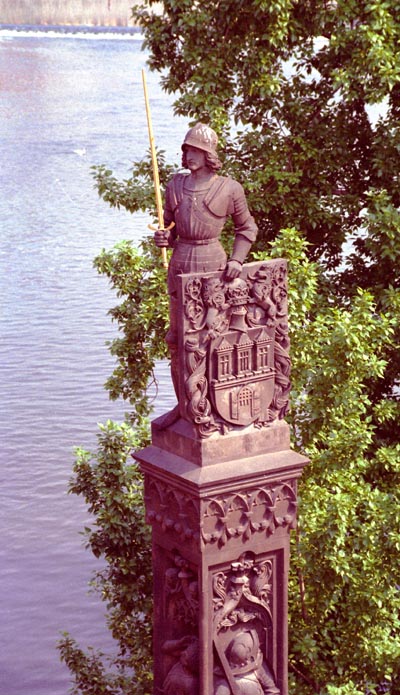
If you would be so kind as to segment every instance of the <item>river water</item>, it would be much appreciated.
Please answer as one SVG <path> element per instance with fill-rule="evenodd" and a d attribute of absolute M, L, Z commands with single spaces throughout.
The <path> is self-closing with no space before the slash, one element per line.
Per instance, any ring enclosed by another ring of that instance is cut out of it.
<path fill-rule="evenodd" d="M 98 199 L 90 173 L 90 165 L 105 163 L 121 177 L 128 177 L 130 161 L 141 158 L 148 148 L 147 133 L 140 74 L 145 62 L 140 36 L 65 35 L 0 31 L 0 228 L 0 337 L 1 406 L 0 605 L 0 695 L 66 695 L 70 686 L 70 673 L 59 661 L 56 645 L 61 631 L 68 630 L 84 648 L 89 645 L 106 649 L 112 645 L 104 623 L 104 607 L 99 598 L 88 594 L 88 582 L 97 562 L 84 548 L 80 530 L 89 521 L 82 500 L 67 494 L 75 445 L 94 448 L 98 423 L 110 418 L 122 420 L 125 404 L 110 402 L 102 385 L 113 369 L 113 361 L 103 344 L 116 334 L 106 311 L 116 302 L 105 280 L 92 267 L 93 256 L 123 239 L 140 240 L 150 221 L 147 217 L 114 210 Z M 155 75 L 147 74 L 155 137 L 171 161 L 180 162 L 180 145 L 187 123 L 172 116 L 171 100 L 162 93 Z M 173 404 L 167 365 L 160 364 L 159 413 Z"/>

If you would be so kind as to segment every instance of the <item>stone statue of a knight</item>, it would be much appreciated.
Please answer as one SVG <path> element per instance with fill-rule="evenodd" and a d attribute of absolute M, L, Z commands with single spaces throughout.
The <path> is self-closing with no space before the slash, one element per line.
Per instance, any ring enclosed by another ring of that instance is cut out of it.
<path fill-rule="evenodd" d="M 257 235 L 257 226 L 249 211 L 242 185 L 230 177 L 218 175 L 221 165 L 216 152 L 218 138 L 211 128 L 198 122 L 187 134 L 182 145 L 182 164 L 190 173 L 177 173 L 166 187 L 164 217 L 154 239 L 159 248 L 173 248 L 168 274 L 171 324 L 166 338 L 170 349 L 172 378 L 179 404 L 151 422 L 151 445 L 134 454 L 144 475 L 146 521 L 151 524 L 154 591 L 154 693 L 165 695 L 288 695 L 287 579 L 289 570 L 290 530 L 296 526 L 297 481 L 308 460 L 290 448 L 290 429 L 285 417 L 289 407 L 291 361 L 290 354 L 287 259 L 278 258 L 245 259 Z M 227 257 L 219 238 L 226 222 L 232 222 L 234 233 L 231 256 Z"/>
<path fill-rule="evenodd" d="M 257 226 L 249 211 L 243 189 L 240 183 L 229 177 L 221 176 L 217 173 L 222 166 L 216 151 L 218 142 L 216 133 L 207 125 L 199 123 L 188 131 L 182 145 L 182 164 L 190 173 L 177 173 L 167 185 L 164 218 L 165 229 L 174 223 L 173 227 L 168 231 L 159 229 L 155 234 L 155 243 L 160 247 L 172 247 L 173 251 L 168 273 L 168 289 L 170 297 L 170 327 L 166 339 L 170 348 L 172 377 L 175 389 L 178 394 L 177 331 L 177 293 L 176 278 L 181 273 L 206 273 L 224 269 L 226 281 L 234 280 L 240 275 L 243 263 L 257 234 Z M 233 220 L 235 237 L 231 256 L 228 260 L 225 251 L 219 239 L 225 223 L 230 216 Z"/>

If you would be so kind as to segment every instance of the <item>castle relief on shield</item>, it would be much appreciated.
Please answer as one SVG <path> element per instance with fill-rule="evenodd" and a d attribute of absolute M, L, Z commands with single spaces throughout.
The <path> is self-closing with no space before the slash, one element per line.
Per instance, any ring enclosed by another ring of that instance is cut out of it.
<path fill-rule="evenodd" d="M 182 319 L 180 341 L 181 366 L 179 383 L 181 416 L 195 424 L 200 437 L 206 437 L 217 431 L 223 434 L 233 429 L 252 425 L 259 428 L 270 425 L 275 419 L 284 417 L 287 411 L 290 386 L 290 366 L 287 309 L 287 272 L 285 260 L 270 261 L 245 264 L 240 277 L 227 282 L 222 272 L 180 275 Z"/>

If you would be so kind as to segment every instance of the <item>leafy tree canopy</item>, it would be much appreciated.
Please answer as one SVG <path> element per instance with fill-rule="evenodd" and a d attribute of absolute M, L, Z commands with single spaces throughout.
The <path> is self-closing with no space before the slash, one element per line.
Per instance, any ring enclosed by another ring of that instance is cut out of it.
<path fill-rule="evenodd" d="M 219 131 L 226 145 L 226 167 L 233 175 L 246 180 L 251 206 L 262 231 L 261 242 L 273 238 L 281 228 L 293 225 L 304 233 L 311 244 L 311 254 L 335 265 L 339 262 L 343 242 L 363 225 L 363 213 L 370 204 L 368 193 L 385 188 L 396 208 L 399 204 L 400 137 L 399 132 L 400 98 L 400 65 L 398 56 L 400 43 L 400 3 L 396 0 L 337 0 L 272 0 L 264 1 L 211 0 L 199 2 L 176 0 L 164 2 L 162 15 L 151 11 L 154 1 L 134 7 L 134 17 L 143 25 L 150 67 L 162 73 L 161 82 L 167 92 L 179 94 L 175 103 L 176 113 L 207 122 Z M 381 105 L 382 115 L 374 127 L 367 114 L 372 105 Z"/>
<path fill-rule="evenodd" d="M 400 4 L 398 0 L 167 0 L 162 4 L 149 0 L 133 8 L 133 15 L 143 28 L 150 67 L 159 72 L 164 89 L 175 95 L 175 113 L 211 124 L 220 134 L 224 170 L 242 182 L 260 230 L 255 257 L 284 256 L 289 260 L 293 380 L 291 420 L 294 445 L 311 457 L 301 482 L 300 525 L 293 543 L 290 588 L 290 668 L 293 692 L 303 695 L 400 694 L 400 486 L 399 404 L 400 228 L 400 62 Z M 165 356 L 166 303 L 153 298 L 165 296 L 158 254 L 147 239 L 139 252 L 129 241 L 101 254 L 95 261 L 98 271 L 107 275 L 123 302 L 111 312 L 122 334 L 111 347 L 118 364 L 107 385 L 112 398 L 123 397 L 133 405 L 121 442 L 111 425 L 100 435 L 99 450 L 91 456 L 80 451 L 72 491 L 84 496 L 96 516 L 97 529 L 88 532 L 92 550 L 106 558 L 109 569 L 98 585 L 110 604 L 110 624 L 120 646 L 120 680 L 105 673 L 100 657 L 86 656 L 66 636 L 61 653 L 76 677 L 76 693 L 148 693 L 148 641 L 129 640 L 126 628 L 136 598 L 146 607 L 151 578 L 148 564 L 138 579 L 136 562 L 126 551 L 133 539 L 139 557 L 144 557 L 149 538 L 145 526 L 137 521 L 134 532 L 125 520 L 140 517 L 139 477 L 130 465 L 124 465 L 129 437 L 136 437 L 150 408 L 144 390 L 156 358 Z M 93 172 L 100 195 L 111 205 L 132 210 L 153 209 L 150 161 L 135 163 L 130 180 L 119 182 L 104 165 Z M 119 471 L 106 494 L 107 457 Z M 160 178 L 165 183 L 173 171 L 160 152 Z M 136 679 L 125 678 L 134 668 Z"/>

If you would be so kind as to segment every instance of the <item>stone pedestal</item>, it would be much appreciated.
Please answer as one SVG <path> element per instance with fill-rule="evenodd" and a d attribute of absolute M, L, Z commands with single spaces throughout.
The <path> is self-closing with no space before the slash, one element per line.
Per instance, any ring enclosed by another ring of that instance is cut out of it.
<path fill-rule="evenodd" d="M 287 578 L 289 566 L 289 532 L 296 525 L 297 481 L 307 460 L 290 449 L 289 427 L 283 419 L 288 407 L 290 361 L 288 353 L 286 263 L 280 259 L 244 266 L 241 278 L 226 284 L 222 273 L 181 275 L 178 302 L 178 350 L 172 354 L 172 368 L 180 405 L 173 417 L 170 413 L 152 422 L 152 445 L 134 454 L 144 472 L 146 513 L 153 530 L 154 619 L 154 695 L 287 695 Z"/>
<path fill-rule="evenodd" d="M 246 689 L 251 680 L 259 680 L 265 671 L 267 677 L 263 692 L 287 694 L 287 576 L 289 565 L 289 531 L 296 524 L 297 483 L 306 459 L 290 449 L 288 427 L 284 421 L 277 421 L 268 428 L 247 430 L 244 434 L 236 431 L 222 437 L 217 433 L 205 440 L 198 440 L 191 424 L 181 419 L 164 431 L 161 418 L 153 422 L 153 445 L 135 454 L 144 472 L 147 518 L 153 529 L 154 604 L 154 657 L 155 693 L 205 695 L 229 693 L 244 695 L 253 691 Z M 239 663 L 242 653 L 249 653 L 255 667 L 249 671 Z"/>

